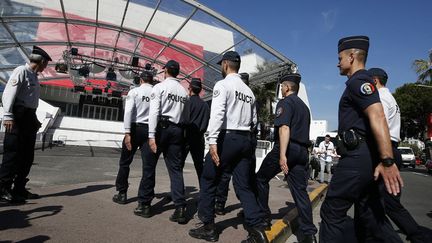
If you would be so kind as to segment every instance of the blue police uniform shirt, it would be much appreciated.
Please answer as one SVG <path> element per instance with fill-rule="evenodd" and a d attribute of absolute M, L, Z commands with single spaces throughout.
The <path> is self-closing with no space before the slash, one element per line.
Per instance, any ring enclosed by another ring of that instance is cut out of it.
<path fill-rule="evenodd" d="M 339 124 L 338 131 L 341 133 L 350 129 L 353 129 L 365 137 L 370 129 L 370 124 L 363 112 L 366 108 L 375 103 L 379 103 L 380 99 L 379 95 L 371 77 L 366 70 L 359 70 L 350 77 L 346 82 L 346 88 L 340 100 L 339 107 L 339 118 L 338 116 Z"/>
<path fill-rule="evenodd" d="M 189 126 L 203 133 L 207 130 L 208 125 L 210 116 L 210 109 L 206 102 L 205 102 L 197 95 L 192 95 L 189 99 L 189 104 L 188 102 L 189 108 Z"/>
<path fill-rule="evenodd" d="M 275 143 L 279 143 L 279 128 L 283 125 L 287 125 L 290 129 L 290 141 L 296 143 L 306 146 L 310 144 L 309 138 L 310 126 L 310 113 L 309 109 L 305 103 L 296 95 L 292 94 L 279 101 L 276 108 L 276 115 L 274 123 L 275 129 Z"/>

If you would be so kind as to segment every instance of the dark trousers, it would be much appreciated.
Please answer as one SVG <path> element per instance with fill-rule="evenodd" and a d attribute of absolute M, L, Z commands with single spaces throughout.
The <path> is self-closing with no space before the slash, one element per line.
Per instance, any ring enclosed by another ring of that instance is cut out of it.
<path fill-rule="evenodd" d="M 425 242 L 425 239 L 423 239 L 423 233 L 418 224 L 407 210 L 403 206 L 400 201 L 401 193 L 396 196 L 389 194 L 383 187 L 383 195 L 386 213 L 387 215 L 406 236 L 409 241 L 415 243 Z M 393 145 L 393 151 L 394 157 L 399 168 L 402 162 L 401 154 L 397 149 L 397 145 Z"/>
<path fill-rule="evenodd" d="M 141 152 L 141 157 L 143 165 L 143 176 L 144 174 L 144 165 L 147 163 L 152 163 L 152 161 L 156 160 L 156 156 L 150 149 L 148 143 L 148 124 L 137 124 L 133 123 L 131 127 L 131 140 L 132 148 L 129 152 L 123 139 L 122 150 L 119 162 L 119 169 L 116 180 L 116 187 L 117 191 L 123 192 L 127 191 L 129 185 L 128 180 L 130 169 L 130 165 L 138 148 L 140 148 Z M 143 193 L 144 181 L 144 177 L 142 177 L 139 188 L 138 195 L 138 201 L 142 200 Z"/>
<path fill-rule="evenodd" d="M 36 134 L 40 126 L 40 124 L 36 117 L 35 110 L 22 107 L 14 107 L 14 125 L 12 131 L 5 133 L 4 142 L 4 150 L 2 163 L 0 169 L 0 189 L 3 188 L 9 191 L 14 183 L 14 190 L 24 190 L 28 180 L 27 178 L 34 160 L 34 154 Z"/>
<path fill-rule="evenodd" d="M 354 217 L 355 234 L 359 242 L 402 242 L 399 237 L 393 229 L 385 214 L 379 183 L 374 181 L 373 174 L 375 166 L 373 161 L 377 159 L 371 154 L 376 154 L 376 152 L 371 152 L 370 148 L 366 142 L 362 142 L 357 149 L 349 151 L 340 160 L 328 189 L 326 197 L 321 207 L 320 242 L 327 243 L 334 243 L 345 242 L 346 229 L 344 225 L 348 210 L 354 205 L 355 216 Z"/>
<path fill-rule="evenodd" d="M 204 138 L 204 133 L 199 131 L 199 130 L 191 128 L 187 128 L 186 131 L 186 139 L 187 145 L 186 143 L 184 154 L 184 159 L 182 160 L 185 160 L 189 152 L 190 152 L 193 160 L 194 166 L 196 170 L 198 181 L 200 181 L 200 178 L 203 170 L 204 156 L 205 143 Z"/>
<path fill-rule="evenodd" d="M 165 162 L 169 174 L 171 189 L 171 197 L 176 207 L 185 206 L 186 204 L 183 174 L 184 160 L 183 161 L 184 141 L 183 129 L 179 126 L 171 124 L 166 128 L 158 128 L 156 135 L 156 143 L 158 147 L 156 157 L 159 158 L 160 154 L 163 154 Z M 157 161 L 157 159 L 155 160 L 144 164 L 143 173 L 143 191 L 142 202 L 146 204 L 150 205 L 154 197 L 155 178 Z"/>
<path fill-rule="evenodd" d="M 233 133 L 228 133 L 220 132 L 217 142 L 217 147 L 220 160 L 220 165 L 216 167 L 209 153 L 206 156 L 200 186 L 200 199 L 198 209 L 198 216 L 203 223 L 213 223 L 215 217 L 214 212 L 216 189 L 221 177 L 224 172 L 232 173 L 233 177 L 233 184 L 242 206 L 244 210 L 246 226 L 251 227 L 263 224 L 263 214 L 259 206 L 253 190 L 255 186 L 254 179 L 254 168 L 251 154 L 253 153 L 252 148 L 253 147 L 250 135 L 246 135 Z"/>
<path fill-rule="evenodd" d="M 222 174 L 216 190 L 216 199 L 215 197 L 216 202 L 225 204 L 227 200 L 229 188 L 229 184 L 232 176 L 232 174 L 228 172 L 227 172 L 222 173 Z M 252 138 L 253 151 L 252 154 L 253 167 L 255 168 L 256 162 L 256 157 L 255 152 L 257 145 L 257 140 L 256 138 Z M 237 198 L 239 197 L 236 194 Z"/>
<path fill-rule="evenodd" d="M 288 157 L 287 158 L 289 171 L 286 178 L 299 214 L 299 229 L 303 235 L 313 235 L 317 233 L 317 229 L 313 223 L 312 210 L 311 203 L 307 192 L 308 178 L 308 152 L 306 147 L 294 143 L 290 143 L 287 150 Z M 279 163 L 279 159 L 280 147 L 278 143 L 274 147 L 266 156 L 257 174 L 257 185 L 259 201 L 263 211 L 269 216 L 271 213 L 268 203 L 269 199 L 269 181 L 281 171 Z"/>

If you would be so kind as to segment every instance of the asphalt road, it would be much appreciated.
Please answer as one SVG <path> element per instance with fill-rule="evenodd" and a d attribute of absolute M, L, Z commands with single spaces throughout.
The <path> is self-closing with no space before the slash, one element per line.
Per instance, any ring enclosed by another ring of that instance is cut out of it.
<path fill-rule="evenodd" d="M 118 168 L 119 150 L 110 148 L 64 146 L 36 152 L 35 163 L 31 169 L 29 187 L 32 192 L 40 194 L 42 198 L 35 200 L 30 200 L 24 204 L 12 204 L 0 203 L 0 242 L 184 242 L 204 242 L 188 236 L 188 231 L 198 223 L 196 216 L 198 193 L 198 183 L 193 165 L 188 157 L 183 173 L 186 189 L 187 205 L 187 217 L 189 221 L 186 225 L 179 225 L 168 220 L 174 209 L 173 203 L 166 197 L 170 190 L 170 183 L 164 161 L 160 157 L 156 170 L 156 197 L 153 201 L 153 217 L 147 219 L 136 216 L 132 213 L 137 204 L 136 199 L 137 191 L 141 174 L 141 161 L 138 152 L 131 166 L 128 195 L 129 199 L 127 205 L 120 205 L 113 203 L 111 199 L 115 192 L 114 184 Z M 223 216 L 217 216 L 216 220 L 218 229 L 221 233 L 219 242 L 240 242 L 245 239 L 247 234 L 242 225 L 243 221 L 236 216 L 241 207 L 231 187 L 226 208 L 227 214 Z M 280 219 L 292 208 L 293 200 L 285 182 L 279 178 L 270 181 L 271 189 L 269 201 L 269 205 L 273 212 L 272 219 L 276 220 Z M 320 184 L 311 182 L 307 190 L 311 191 Z"/>
<path fill-rule="evenodd" d="M 401 172 L 405 185 L 403 189 L 402 196 L 402 203 L 416 220 L 418 224 L 432 229 L 432 176 L 426 172 L 426 168 L 419 168 L 417 169 L 403 169 Z"/>

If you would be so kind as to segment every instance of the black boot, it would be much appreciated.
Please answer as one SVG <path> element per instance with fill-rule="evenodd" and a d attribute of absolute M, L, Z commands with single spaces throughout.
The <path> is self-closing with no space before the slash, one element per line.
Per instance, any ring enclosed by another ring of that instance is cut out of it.
<path fill-rule="evenodd" d="M 214 223 L 208 223 L 210 224 L 205 224 L 200 227 L 196 228 L 197 229 L 192 229 L 189 231 L 189 235 L 194 238 L 201 239 L 203 239 L 207 241 L 214 242 L 218 241 L 219 237 L 219 234 Z"/>
<path fill-rule="evenodd" d="M 304 240 L 299 241 L 299 243 L 316 243 L 318 242 L 315 236 L 316 235 L 305 235 L 303 239 Z"/>
<path fill-rule="evenodd" d="M 20 189 L 14 188 L 12 191 L 12 193 L 13 197 L 20 198 L 22 198 L 26 200 L 31 199 L 38 199 L 41 197 L 38 194 L 32 193 L 26 189 Z"/>
<path fill-rule="evenodd" d="M 113 201 L 114 202 L 120 204 L 126 204 L 127 202 L 127 193 L 125 192 L 119 192 L 118 194 L 114 195 L 112 199 Z"/>
<path fill-rule="evenodd" d="M 247 239 L 242 241 L 242 243 L 269 243 L 269 242 L 265 233 L 264 229 L 261 227 L 249 227 L 251 228 L 247 228 L 247 230 L 249 233 L 248 237 Z"/>
<path fill-rule="evenodd" d="M 4 187 L 0 187 L 0 201 L 4 202 L 8 202 L 8 203 L 12 202 L 13 198 L 11 193 L 10 190 Z"/>
<path fill-rule="evenodd" d="M 180 224 L 185 224 L 187 223 L 186 214 L 186 207 L 184 206 L 180 206 L 176 208 L 174 212 L 170 217 L 169 220 L 173 222 L 176 222 Z"/>
<path fill-rule="evenodd" d="M 146 218 L 150 218 L 151 216 L 151 205 L 142 203 L 138 203 L 138 205 L 136 209 L 135 207 L 134 213 L 135 215 L 140 216 Z"/>
<path fill-rule="evenodd" d="M 225 215 L 226 211 L 225 213 L 225 202 L 216 202 L 215 205 L 215 214 L 220 215 Z"/>

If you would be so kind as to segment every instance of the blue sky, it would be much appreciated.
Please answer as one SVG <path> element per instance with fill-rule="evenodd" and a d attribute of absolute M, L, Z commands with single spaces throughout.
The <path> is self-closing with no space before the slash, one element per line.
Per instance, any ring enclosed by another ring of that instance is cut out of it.
<path fill-rule="evenodd" d="M 309 0 L 301 1 L 277 1 L 273 0 L 263 1 L 231 0 L 198 0 L 203 4 L 221 14 L 234 22 L 298 64 L 302 79 L 306 85 L 313 118 L 328 120 L 330 130 L 337 129 L 338 101 L 345 87 L 346 77 L 340 76 L 337 67 L 337 42 L 341 37 L 353 35 L 368 35 L 371 40 L 367 68 L 380 67 L 387 71 L 389 77 L 388 86 L 392 92 L 405 83 L 414 82 L 418 79 L 410 64 L 416 59 L 427 59 L 428 51 L 432 49 L 432 1 L 428 0 L 394 1 L 382 0 L 345 1 L 341 0 L 313 1 Z"/>

